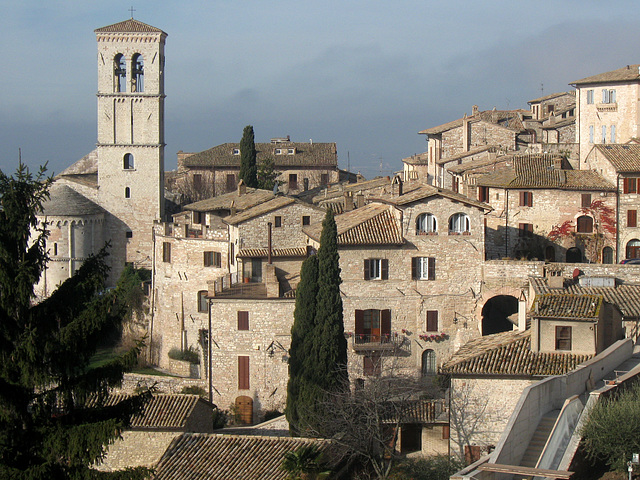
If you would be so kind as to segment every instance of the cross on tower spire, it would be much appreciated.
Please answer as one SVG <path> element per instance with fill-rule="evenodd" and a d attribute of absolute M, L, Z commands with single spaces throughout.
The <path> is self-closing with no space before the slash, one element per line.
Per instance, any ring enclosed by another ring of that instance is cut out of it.
<path fill-rule="evenodd" d="M 131 14 L 131 18 L 133 19 L 133 12 L 137 11 L 132 7 L 134 6 L 131 6 L 129 10 Z"/>

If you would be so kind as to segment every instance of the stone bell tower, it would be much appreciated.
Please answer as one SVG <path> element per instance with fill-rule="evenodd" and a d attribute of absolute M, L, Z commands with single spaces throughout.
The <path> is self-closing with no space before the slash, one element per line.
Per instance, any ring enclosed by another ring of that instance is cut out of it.
<path fill-rule="evenodd" d="M 137 265 L 150 265 L 153 252 L 152 231 L 154 220 L 162 220 L 164 201 L 164 66 L 165 62 L 164 49 L 167 34 L 161 30 L 131 18 L 131 19 L 95 30 L 98 50 L 97 60 L 98 66 L 97 150 L 98 158 L 98 203 L 109 213 L 104 237 L 111 240 L 112 264 L 116 275 L 125 261 Z"/>

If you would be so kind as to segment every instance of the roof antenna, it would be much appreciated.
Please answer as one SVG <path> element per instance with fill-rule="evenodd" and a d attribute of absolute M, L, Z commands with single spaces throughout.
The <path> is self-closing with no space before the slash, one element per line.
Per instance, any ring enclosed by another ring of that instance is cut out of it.
<path fill-rule="evenodd" d="M 134 12 L 136 11 L 133 7 L 132 5 L 129 10 L 129 11 L 131 15 L 131 19 L 133 19 L 134 18 L 133 13 Z"/>
<path fill-rule="evenodd" d="M 19 165 L 22 165 L 21 153 L 21 149 L 19 146 Z"/>
<path fill-rule="evenodd" d="M 539 84 L 541 85 L 541 97 L 545 96 L 544 95 L 544 85 L 543 83 Z"/>

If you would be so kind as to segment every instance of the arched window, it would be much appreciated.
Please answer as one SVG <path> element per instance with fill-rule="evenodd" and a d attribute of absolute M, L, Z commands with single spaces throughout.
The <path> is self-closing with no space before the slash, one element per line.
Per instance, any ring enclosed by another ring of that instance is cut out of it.
<path fill-rule="evenodd" d="M 135 53 L 132 58 L 131 92 L 144 92 L 144 66 L 143 57 L 141 54 Z"/>
<path fill-rule="evenodd" d="M 577 233 L 593 233 L 593 218 L 589 216 L 584 215 L 577 218 L 577 225 L 576 229 Z"/>
<path fill-rule="evenodd" d="M 436 355 L 434 350 L 429 349 L 422 352 L 422 368 L 421 370 L 422 376 L 428 376 L 437 374 L 436 367 Z"/>
<path fill-rule="evenodd" d="M 449 220 L 449 234 L 470 233 L 470 222 L 469 218 L 466 214 L 462 213 L 456 213 L 451 216 Z"/>
<path fill-rule="evenodd" d="M 427 213 L 423 213 L 418 216 L 416 220 L 416 235 L 422 235 L 430 233 L 437 233 L 437 222 L 436 218 L 433 214 Z"/>
<path fill-rule="evenodd" d="M 125 57 L 121 54 L 117 54 L 114 58 L 114 91 L 122 93 L 122 92 L 126 92 L 126 61 Z"/>
<path fill-rule="evenodd" d="M 566 252 L 566 262 L 569 263 L 581 263 L 583 258 L 582 252 L 579 248 L 575 247 L 570 247 Z"/>
<path fill-rule="evenodd" d="M 132 154 L 128 153 L 124 155 L 123 160 L 123 168 L 126 169 L 134 169 L 134 158 Z"/>
<path fill-rule="evenodd" d="M 130 187 L 125 187 L 125 195 L 124 193 L 125 198 L 130 198 L 131 194 L 130 189 Z"/>
<path fill-rule="evenodd" d="M 613 262 L 613 248 L 608 246 L 603 248 L 602 255 L 602 263 L 605 264 L 612 264 Z"/>
<path fill-rule="evenodd" d="M 626 250 L 626 257 L 627 259 L 636 258 L 640 258 L 640 240 L 636 239 L 633 239 L 627 243 Z"/>

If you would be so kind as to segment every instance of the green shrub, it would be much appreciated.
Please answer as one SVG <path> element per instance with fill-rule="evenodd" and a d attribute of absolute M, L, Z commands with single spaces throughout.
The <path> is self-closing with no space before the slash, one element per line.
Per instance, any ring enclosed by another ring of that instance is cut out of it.
<path fill-rule="evenodd" d="M 176 360 L 187 361 L 193 364 L 199 364 L 200 362 L 199 354 L 191 347 L 187 350 L 181 350 L 175 347 L 170 350 L 168 354 L 169 358 Z"/>
<path fill-rule="evenodd" d="M 417 459 L 403 459 L 396 464 L 388 478 L 391 480 L 411 479 L 416 480 L 435 480 L 448 479 L 452 474 L 461 469 L 464 465 L 456 459 L 444 455 L 440 455 L 429 458 Z"/>
<path fill-rule="evenodd" d="M 182 388 L 181 393 L 184 394 L 188 394 L 197 395 L 203 398 L 207 398 L 207 393 L 204 388 L 203 388 L 199 386 L 193 385 L 191 386 L 187 386 Z"/>
<path fill-rule="evenodd" d="M 213 429 L 219 429 L 224 428 L 227 424 L 229 420 L 229 411 L 220 410 L 218 407 L 213 410 Z"/>
<path fill-rule="evenodd" d="M 280 416 L 284 414 L 283 413 L 276 409 L 272 410 L 265 411 L 263 421 L 267 421 Z"/>

